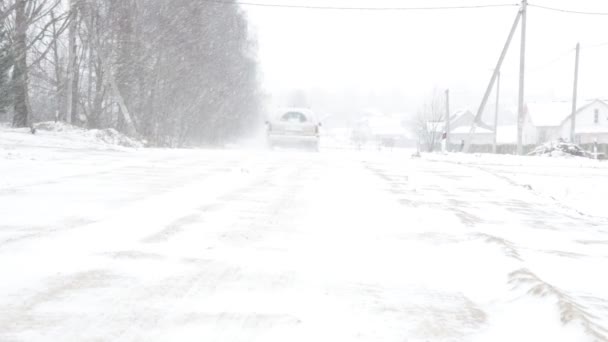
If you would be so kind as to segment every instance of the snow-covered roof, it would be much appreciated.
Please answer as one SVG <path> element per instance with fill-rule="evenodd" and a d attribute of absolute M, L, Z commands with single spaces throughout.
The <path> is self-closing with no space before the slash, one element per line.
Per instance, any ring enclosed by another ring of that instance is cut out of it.
<path fill-rule="evenodd" d="M 430 121 L 426 123 L 428 133 L 429 132 L 441 133 L 445 132 L 445 122 L 441 121 L 437 122 Z M 470 131 L 470 124 L 456 127 L 450 127 L 450 132 L 458 134 L 467 133 Z M 489 126 L 483 123 L 476 124 L 476 133 L 490 133 L 494 132 L 489 128 Z"/>
<path fill-rule="evenodd" d="M 453 122 L 462 117 L 466 115 L 473 115 L 473 113 L 468 109 L 462 109 L 458 110 L 450 115 L 450 122 Z"/>
<path fill-rule="evenodd" d="M 607 103 L 603 100 L 597 99 L 593 99 L 595 100 L 590 100 L 585 102 L 584 105 L 580 106 L 579 107 L 577 111 L 577 115 L 583 110 L 590 106 L 594 105 L 595 104 L 603 105 L 604 107 L 608 107 L 608 103 Z M 571 119 L 571 115 L 568 115 L 562 122 L 562 124 Z M 584 132 L 587 133 L 592 133 L 590 132 Z M 578 128 L 577 131 L 578 133 Z M 597 132 L 592 132 L 595 133 Z"/>
<path fill-rule="evenodd" d="M 472 126 L 467 125 L 465 126 L 458 127 L 456 128 L 451 130 L 451 133 L 456 134 L 466 134 L 470 133 L 471 127 Z M 475 134 L 493 134 L 493 131 L 483 127 L 476 125 L 475 128 Z"/>
<path fill-rule="evenodd" d="M 572 102 L 568 101 L 555 101 L 553 102 L 540 103 L 540 102 L 527 104 L 527 112 L 533 125 L 537 127 L 556 127 L 560 126 L 571 116 L 572 108 Z M 590 100 L 580 103 L 577 109 L 577 113 L 595 103 L 603 104 L 603 105 L 608 106 L 604 101 L 597 99 Z"/>
<path fill-rule="evenodd" d="M 567 101 L 562 102 L 528 103 L 527 106 L 527 112 L 533 125 L 537 127 L 559 127 L 565 119 L 572 113 L 572 103 Z"/>

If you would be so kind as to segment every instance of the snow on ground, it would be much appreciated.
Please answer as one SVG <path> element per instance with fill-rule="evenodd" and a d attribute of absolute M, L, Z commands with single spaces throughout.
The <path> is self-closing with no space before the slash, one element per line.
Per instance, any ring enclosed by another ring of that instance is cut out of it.
<path fill-rule="evenodd" d="M 19 155 L 24 155 L 28 157 L 35 157 L 47 155 L 45 148 L 53 147 L 68 150 L 83 150 L 87 149 L 94 150 L 124 150 L 127 148 L 139 148 L 144 147 L 142 143 L 127 137 L 112 129 L 99 130 L 99 129 L 88 130 L 60 123 L 48 122 L 44 122 L 35 125 L 36 129 L 36 134 L 31 134 L 29 128 L 14 129 L 10 128 L 5 125 L 0 125 L 0 156 L 5 157 L 19 158 Z"/>
<path fill-rule="evenodd" d="M 434 154 L 428 155 L 428 159 L 433 160 L 460 164 L 478 168 L 509 180 L 515 184 L 527 187 L 541 195 L 548 196 L 567 207 L 588 215 L 608 218 L 608 209 L 605 196 L 608 192 L 608 162 L 573 156 L 549 157 L 539 157 L 504 155 L 478 154 L 474 155 L 457 153 L 448 155 Z"/>
<path fill-rule="evenodd" d="M 281 150 L 275 152 L 188 150 L 125 149 L 81 140 L 72 144 L 53 134 L 31 136 L 26 132 L 0 132 L 0 268 L 4 272 L 0 286 L 0 341 L 463 341 L 607 341 L 608 331 L 608 281 L 601 273 L 608 268 L 608 220 L 582 214 L 547 196 L 510 180 L 520 168 L 526 178 L 531 171 L 555 169 L 554 174 L 574 174 L 572 161 L 491 157 L 423 155 L 421 159 L 410 159 L 411 151 L 367 151 L 326 150 L 316 153 Z M 580 160 L 585 176 L 588 164 L 598 179 L 606 176 L 602 165 Z"/>

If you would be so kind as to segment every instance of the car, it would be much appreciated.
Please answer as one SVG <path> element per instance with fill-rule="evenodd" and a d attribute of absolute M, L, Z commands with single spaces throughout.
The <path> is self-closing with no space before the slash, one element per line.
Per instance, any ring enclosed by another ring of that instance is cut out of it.
<path fill-rule="evenodd" d="M 267 127 L 267 138 L 268 146 L 272 148 L 277 146 L 286 147 L 303 147 L 312 149 L 318 152 L 320 139 L 320 127 L 322 126 L 313 111 L 309 109 L 299 108 L 286 108 L 278 110 L 266 123 Z"/>

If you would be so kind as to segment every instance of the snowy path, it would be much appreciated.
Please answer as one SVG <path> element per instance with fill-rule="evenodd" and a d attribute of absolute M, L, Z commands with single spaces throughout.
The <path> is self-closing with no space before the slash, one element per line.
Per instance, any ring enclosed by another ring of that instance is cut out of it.
<path fill-rule="evenodd" d="M 608 332 L 608 280 L 602 273 L 608 269 L 608 222 L 576 212 L 483 170 L 436 161 L 413 160 L 400 153 L 269 153 L 151 150 L 134 152 L 91 151 L 87 153 L 56 151 L 54 159 L 0 159 L 0 204 L 0 341 L 607 341 Z"/>

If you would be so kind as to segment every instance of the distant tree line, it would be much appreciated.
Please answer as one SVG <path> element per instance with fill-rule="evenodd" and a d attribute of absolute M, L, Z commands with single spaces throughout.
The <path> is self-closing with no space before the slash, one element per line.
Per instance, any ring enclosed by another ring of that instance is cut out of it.
<path fill-rule="evenodd" d="M 255 39 L 250 34 L 244 12 L 233 4 L 180 0 L 0 0 L 0 116 L 10 117 L 14 127 L 27 127 L 35 121 L 58 120 L 90 128 L 114 127 L 123 132 L 144 138 L 157 146 L 173 146 L 218 144 L 239 136 L 257 123 L 262 104 L 259 86 Z"/>

